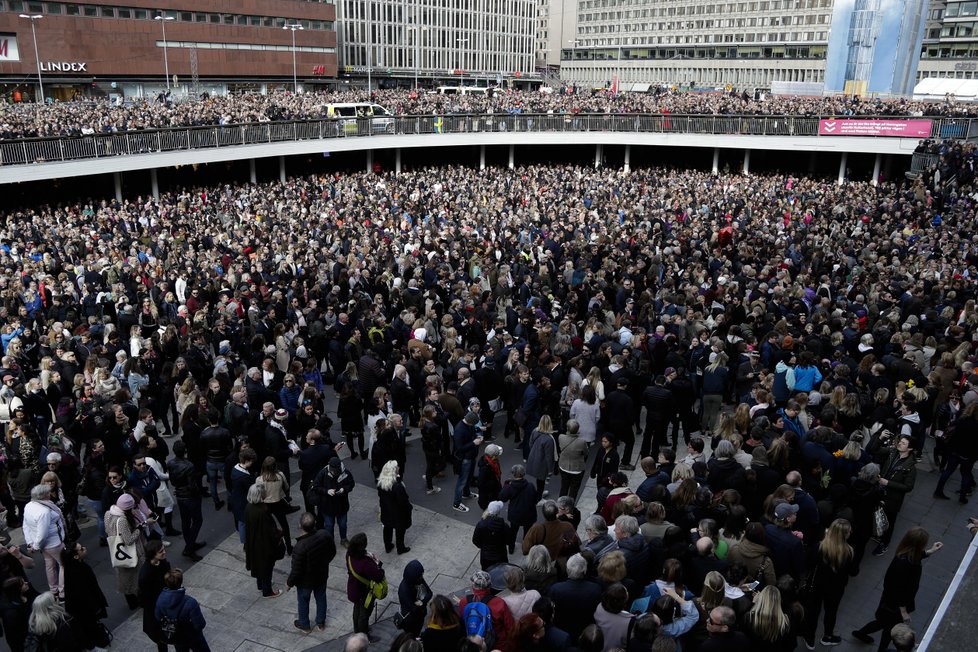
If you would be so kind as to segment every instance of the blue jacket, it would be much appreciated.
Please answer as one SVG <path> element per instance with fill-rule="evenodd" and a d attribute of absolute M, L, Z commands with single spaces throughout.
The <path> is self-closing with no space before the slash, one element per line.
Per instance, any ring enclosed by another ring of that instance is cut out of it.
<path fill-rule="evenodd" d="M 203 630 L 206 626 L 206 622 L 197 599 L 187 595 L 184 588 L 174 590 L 164 589 L 157 600 L 155 611 L 155 616 L 158 621 L 164 616 L 177 620 L 180 643 L 189 643 L 203 638 Z"/>
<path fill-rule="evenodd" d="M 801 366 L 799 365 L 794 368 L 795 381 L 794 392 L 809 392 L 816 388 L 821 382 L 823 377 L 819 370 L 816 366 Z"/>

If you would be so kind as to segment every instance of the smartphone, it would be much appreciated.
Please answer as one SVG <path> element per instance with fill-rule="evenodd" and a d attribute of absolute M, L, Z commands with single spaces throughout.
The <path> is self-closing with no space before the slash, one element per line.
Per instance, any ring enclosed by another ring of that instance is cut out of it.
<path fill-rule="evenodd" d="M 760 583 L 760 582 L 756 580 L 747 585 L 749 589 L 749 590 L 754 591 L 757 589 Z"/>

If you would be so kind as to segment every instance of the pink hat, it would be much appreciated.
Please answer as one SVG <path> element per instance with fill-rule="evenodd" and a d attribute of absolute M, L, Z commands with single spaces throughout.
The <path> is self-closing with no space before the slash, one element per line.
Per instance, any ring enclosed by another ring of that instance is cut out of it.
<path fill-rule="evenodd" d="M 120 509 L 125 510 L 131 510 L 135 505 L 135 500 L 130 494 L 124 493 L 117 500 L 116 504 Z"/>

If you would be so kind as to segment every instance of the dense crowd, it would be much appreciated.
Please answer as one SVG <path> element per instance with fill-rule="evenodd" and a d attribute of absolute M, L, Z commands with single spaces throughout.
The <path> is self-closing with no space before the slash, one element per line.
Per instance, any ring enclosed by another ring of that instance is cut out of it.
<path fill-rule="evenodd" d="M 199 560 L 202 499 L 230 509 L 260 595 L 276 598 L 272 569 L 291 553 L 290 587 L 298 588 L 298 629 L 324 628 L 326 576 L 339 545 L 346 548 L 347 595 L 355 608 L 350 650 L 370 643 L 370 617 L 386 578 L 363 533 L 347 534 L 351 464 L 367 463 L 376 475 L 385 553 L 407 554 L 412 505 L 403 483 L 407 434 L 420 433 L 428 493 L 438 494 L 437 475 L 453 476 L 452 508 L 484 510 L 472 536 L 483 566 L 459 604 L 429 590 L 420 563 L 409 563 L 397 592 L 402 650 L 672 650 L 793 650 L 799 637 L 813 650 L 822 615 L 822 645 L 837 645 L 836 613 L 872 537 L 875 555 L 892 555 L 875 620 L 851 636 L 905 649 L 924 558 L 940 549 L 923 529 L 900 524 L 901 505 L 915 487 L 915 464 L 927 447 L 943 470 L 937 500 L 960 468 L 959 501 L 968 501 L 978 440 L 975 288 L 978 241 L 974 238 L 973 149 L 945 143 L 939 163 L 913 181 L 844 184 L 797 176 L 738 176 L 672 169 L 604 170 L 563 165 L 503 169 L 429 168 L 402 174 L 335 174 L 271 183 L 180 190 L 150 197 L 31 207 L 0 216 L 0 422 L 4 430 L 0 495 L 9 527 L 23 526 L 27 549 L 0 550 L 0 618 L 12 650 L 40 642 L 66 652 L 105 645 L 99 622 L 107 603 L 77 542 L 79 518 L 94 517 L 123 595 L 158 648 L 206 650 L 203 614 L 167 558 L 167 546 L 182 539 L 184 558 Z M 512 437 L 526 463 L 501 469 L 497 439 Z M 574 502 L 587 481 L 599 489 L 596 513 L 581 515 Z M 47 589 L 41 594 L 26 580 L 34 555 L 45 564 Z M 520 546 L 526 561 L 493 578 Z M 630 488 L 626 472 L 639 466 L 647 479 Z M 336 420 L 326 415 L 324 398 L 338 395 Z M 304 506 L 289 502 L 295 474 Z M 293 541 L 288 516 L 304 508 Z"/>
<path fill-rule="evenodd" d="M 598 114 L 643 113 L 714 115 L 746 115 L 948 117 L 971 117 L 977 114 L 971 104 L 948 101 L 924 102 L 901 99 L 861 99 L 857 97 L 833 97 L 755 96 L 746 92 L 712 93 L 663 91 L 651 93 L 621 93 L 566 87 L 547 93 L 538 91 L 498 90 L 490 94 L 444 95 L 432 92 L 396 90 L 321 92 L 295 94 L 288 92 L 210 96 L 198 101 L 173 102 L 169 96 L 134 100 L 116 106 L 107 100 L 83 100 L 39 105 L 31 103 L 0 103 L 0 140 L 30 137 L 78 136 L 175 127 L 222 125 L 258 122 L 323 119 L 327 117 L 327 103 L 375 101 L 397 115 L 439 115 L 527 113 Z"/>

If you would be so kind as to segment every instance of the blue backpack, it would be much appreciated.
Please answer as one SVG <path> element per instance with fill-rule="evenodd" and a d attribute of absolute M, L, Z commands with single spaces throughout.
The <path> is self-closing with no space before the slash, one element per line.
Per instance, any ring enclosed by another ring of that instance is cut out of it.
<path fill-rule="evenodd" d="M 473 593 L 466 596 L 466 605 L 463 611 L 463 619 L 467 636 L 478 635 L 482 637 L 485 642 L 485 649 L 490 650 L 494 648 L 497 638 L 493 630 L 492 617 L 491 611 L 487 603 L 494 597 L 488 594 L 483 598 L 477 600 Z"/>

